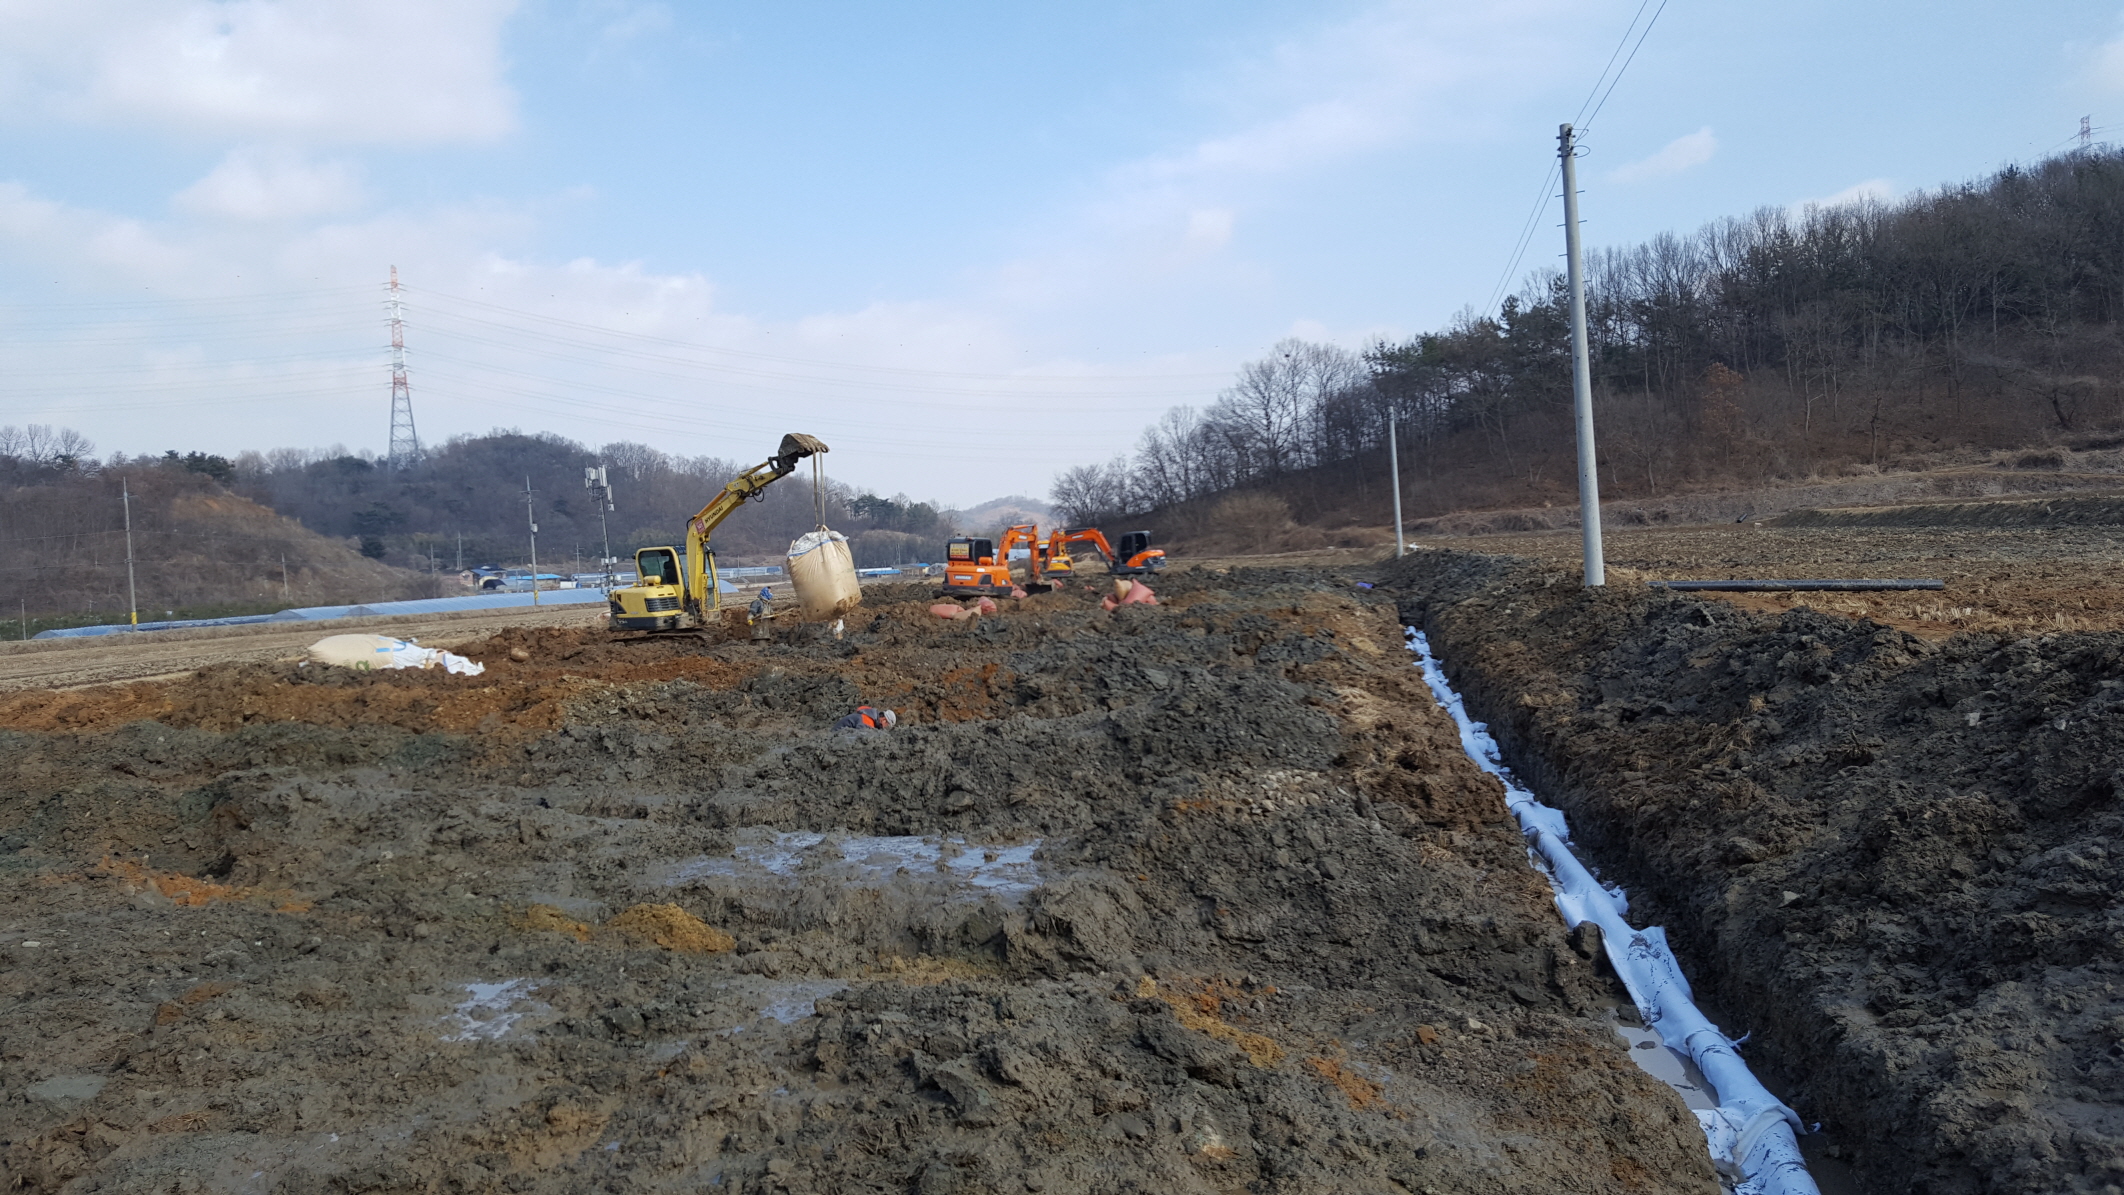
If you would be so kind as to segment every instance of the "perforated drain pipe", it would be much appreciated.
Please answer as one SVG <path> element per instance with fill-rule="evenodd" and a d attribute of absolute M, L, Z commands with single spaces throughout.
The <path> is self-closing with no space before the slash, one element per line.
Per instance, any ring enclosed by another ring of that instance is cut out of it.
<path fill-rule="evenodd" d="M 1819 1195 L 1799 1150 L 1794 1132 L 1802 1127 L 1797 1115 L 1762 1086 L 1740 1058 L 1734 1044 L 1695 1007 L 1690 988 L 1659 927 L 1635 929 L 1624 918 L 1628 901 L 1621 890 L 1605 888 L 1572 854 L 1564 813 L 1539 802 L 1503 765 L 1497 744 L 1483 723 L 1471 721 L 1461 697 L 1452 689 L 1421 631 L 1404 628 L 1434 699 L 1454 718 L 1466 755 L 1505 784 L 1508 804 L 1529 843 L 1530 856 L 1550 881 L 1558 908 L 1567 926 L 1598 925 L 1607 956 L 1646 1025 L 1670 1048 L 1690 1056 L 1719 1099 L 1716 1108 L 1696 1111 L 1715 1165 L 1741 1195 Z"/>

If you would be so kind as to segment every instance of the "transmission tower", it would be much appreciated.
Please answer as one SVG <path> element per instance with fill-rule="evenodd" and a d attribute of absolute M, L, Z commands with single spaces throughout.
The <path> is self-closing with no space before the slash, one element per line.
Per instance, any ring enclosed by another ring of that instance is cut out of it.
<path fill-rule="evenodd" d="M 421 459 L 421 451 L 414 422 L 405 358 L 403 330 L 403 303 L 395 264 L 391 269 L 388 295 L 386 305 L 391 333 L 392 357 L 392 401 L 390 433 L 387 466 L 394 470 L 411 467 Z"/>

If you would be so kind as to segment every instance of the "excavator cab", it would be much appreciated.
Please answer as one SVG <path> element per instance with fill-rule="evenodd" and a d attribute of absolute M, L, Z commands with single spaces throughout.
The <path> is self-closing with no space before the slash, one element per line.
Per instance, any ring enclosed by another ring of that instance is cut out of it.
<path fill-rule="evenodd" d="M 960 536 L 949 540 L 947 544 L 943 593 L 950 596 L 994 596 L 999 593 L 1008 594 L 1013 585 L 1006 562 L 1000 558 L 992 539 Z"/>
<path fill-rule="evenodd" d="M 1123 534 L 1120 538 L 1109 567 L 1110 574 L 1117 575 L 1138 576 L 1163 570 L 1167 562 L 1164 551 L 1151 548 L 1151 537 L 1149 531 L 1136 531 Z"/>
<path fill-rule="evenodd" d="M 1043 576 L 1061 579 L 1074 575 L 1074 560 L 1069 552 L 1067 539 L 1068 529 L 1051 532 L 1047 540 L 1041 545 L 1037 554 L 1039 571 Z"/>
<path fill-rule="evenodd" d="M 679 552 L 673 547 L 642 548 L 636 553 L 637 579 L 635 585 L 613 590 L 608 596 L 611 624 L 615 630 L 671 630 L 678 626 L 685 598 Z"/>
<path fill-rule="evenodd" d="M 706 627 L 721 607 L 711 535 L 718 526 L 748 500 L 759 498 L 767 486 L 794 471 L 800 460 L 829 450 L 823 442 L 802 433 L 785 434 L 775 455 L 732 478 L 687 524 L 684 552 L 674 547 L 641 548 L 636 554 L 638 583 L 609 591 L 610 628 L 614 631 L 674 631 L 686 625 Z"/>

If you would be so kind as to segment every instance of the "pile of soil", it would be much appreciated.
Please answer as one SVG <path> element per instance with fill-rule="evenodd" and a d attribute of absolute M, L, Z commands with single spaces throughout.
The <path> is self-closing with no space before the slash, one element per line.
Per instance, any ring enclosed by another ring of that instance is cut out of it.
<path fill-rule="evenodd" d="M 10 700 L 0 708 L 0 1002 L 0 1182 L 20 1190 L 945 1192 L 1716 1191 L 1699 1128 L 1674 1093 L 1632 1066 L 1612 1023 L 1619 987 L 1567 939 L 1501 803 L 1408 663 L 1392 601 L 1313 571 L 1173 572 L 1154 606 L 1102 612 L 1091 588 L 1041 595 L 967 622 L 935 619 L 926 591 L 872 590 L 841 641 L 795 626 L 769 644 L 682 639 L 615 642 L 601 631 L 513 630 L 466 651 L 490 667 L 480 678 L 230 664 L 183 679 Z M 831 729 L 859 701 L 898 709 L 891 733 Z"/>
<path fill-rule="evenodd" d="M 2124 644 L 2124 633 L 1960 634 L 1934 641 L 1868 620 L 1800 608 L 1769 615 L 1701 595 L 1667 595 L 1630 584 L 1586 591 L 1573 575 L 1533 561 L 1427 550 L 1389 570 L 1406 618 L 1424 628 L 1476 717 L 1490 720 L 1512 766 L 1570 815 L 1577 838 L 1631 893 L 1634 919 L 1665 924 L 1704 1001 L 1735 1029 L 1754 1028 L 1749 1058 L 1807 1119 L 1829 1122 L 1871 1192 L 2116 1192 L 2124 1172 Z"/>

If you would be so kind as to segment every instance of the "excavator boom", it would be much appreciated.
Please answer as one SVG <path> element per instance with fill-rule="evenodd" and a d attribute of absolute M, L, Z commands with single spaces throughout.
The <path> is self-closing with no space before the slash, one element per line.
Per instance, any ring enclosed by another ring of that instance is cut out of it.
<path fill-rule="evenodd" d="M 688 522 L 683 565 L 676 549 L 669 547 L 643 548 L 636 552 L 638 583 L 610 593 L 611 628 L 616 631 L 677 629 L 688 615 L 696 626 L 705 625 L 720 603 L 710 536 L 745 500 L 759 497 L 768 485 L 794 471 L 800 459 L 829 451 L 824 443 L 806 434 L 786 433 L 776 454 L 732 479 Z"/>
<path fill-rule="evenodd" d="M 814 437 L 798 433 L 785 434 L 775 455 L 732 479 L 703 509 L 689 520 L 687 536 L 687 598 L 697 620 L 705 623 L 708 613 L 720 606 L 710 542 L 711 533 L 745 501 L 759 496 L 769 485 L 792 472 L 802 458 L 829 451 L 826 445 Z"/>

